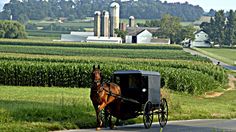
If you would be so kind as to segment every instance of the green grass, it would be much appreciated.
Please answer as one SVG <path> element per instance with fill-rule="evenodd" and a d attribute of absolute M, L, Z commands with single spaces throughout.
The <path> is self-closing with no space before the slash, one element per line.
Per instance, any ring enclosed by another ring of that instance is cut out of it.
<path fill-rule="evenodd" d="M 54 130 L 69 128 L 85 128 L 95 126 L 95 114 L 91 103 L 89 99 L 89 89 L 69 89 L 57 88 L 25 87 L 20 87 L 0 86 L 0 122 L 0 131 L 17 131 L 23 129 L 22 131 L 28 130 L 29 131 L 32 127 L 35 131 Z"/>
<path fill-rule="evenodd" d="M 68 129 L 83 128 L 95 127 L 96 123 L 95 113 L 91 102 L 89 98 L 89 89 L 76 89 L 54 88 L 30 87 L 22 87 L 4 86 L 0 86 L 0 131 L 8 132 L 15 131 L 44 131 Z M 211 99 L 204 98 L 203 96 L 194 96 L 186 94 L 175 92 L 168 90 L 162 90 L 163 96 L 167 98 L 169 106 L 169 120 L 192 119 L 206 119 L 216 118 L 223 119 L 221 118 L 230 119 L 236 117 L 236 91 L 228 91 L 222 96 Z M 142 117 L 137 118 L 129 122 L 135 123 L 138 122 L 142 122 Z M 157 122 L 156 118 L 154 121 Z"/>
<path fill-rule="evenodd" d="M 196 50 L 204 54 L 209 55 L 209 56 L 217 59 L 231 65 L 236 65 L 236 49 L 232 48 L 233 49 L 227 48 L 196 48 Z"/>

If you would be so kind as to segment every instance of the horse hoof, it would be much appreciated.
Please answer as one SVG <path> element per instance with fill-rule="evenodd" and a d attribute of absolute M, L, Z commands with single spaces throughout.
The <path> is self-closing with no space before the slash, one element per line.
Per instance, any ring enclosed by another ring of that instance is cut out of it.
<path fill-rule="evenodd" d="M 102 128 L 98 127 L 97 126 L 96 131 L 100 131 L 101 129 Z"/>
<path fill-rule="evenodd" d="M 117 129 L 117 126 L 116 125 L 112 125 L 111 127 L 110 125 L 110 129 L 115 130 Z"/>

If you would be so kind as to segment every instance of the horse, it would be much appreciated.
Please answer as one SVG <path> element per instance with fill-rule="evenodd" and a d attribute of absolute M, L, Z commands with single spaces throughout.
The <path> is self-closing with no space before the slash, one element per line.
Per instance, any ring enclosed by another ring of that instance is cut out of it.
<path fill-rule="evenodd" d="M 103 123 L 100 118 L 100 113 L 104 108 L 110 104 L 115 102 L 121 94 L 121 90 L 119 86 L 117 84 L 113 83 L 103 83 L 102 80 L 102 75 L 99 64 L 97 68 L 96 68 L 94 64 L 92 72 L 92 78 L 93 82 L 91 88 L 90 94 L 90 98 L 94 107 L 94 108 L 96 112 L 97 123 L 97 127 L 96 130 L 100 130 L 102 126 L 102 122 Z"/>

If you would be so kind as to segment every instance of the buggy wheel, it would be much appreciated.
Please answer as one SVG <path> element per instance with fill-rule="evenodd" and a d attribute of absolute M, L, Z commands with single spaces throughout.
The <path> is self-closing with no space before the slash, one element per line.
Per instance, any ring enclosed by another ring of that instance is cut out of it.
<path fill-rule="evenodd" d="M 153 114 L 152 103 L 149 101 L 147 101 L 144 106 L 143 115 L 143 122 L 146 129 L 149 129 L 151 127 L 153 120 Z"/>
<path fill-rule="evenodd" d="M 165 98 L 163 98 L 162 100 L 161 98 L 160 109 L 160 110 L 158 114 L 159 123 L 162 128 L 165 127 L 166 123 L 167 125 L 168 115 L 168 106 L 167 102 Z"/>

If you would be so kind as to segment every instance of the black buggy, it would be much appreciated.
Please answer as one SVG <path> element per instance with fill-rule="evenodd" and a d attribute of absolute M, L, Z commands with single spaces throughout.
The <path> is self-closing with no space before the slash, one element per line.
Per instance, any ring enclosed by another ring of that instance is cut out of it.
<path fill-rule="evenodd" d="M 157 114 L 160 126 L 163 127 L 166 125 L 168 118 L 168 106 L 167 102 L 165 98 L 161 98 L 160 88 L 161 78 L 160 74 L 157 72 L 146 71 L 136 70 L 130 70 L 128 71 L 115 71 L 113 74 L 112 78 L 112 82 L 113 82 L 119 85 L 121 89 L 121 96 L 117 97 L 119 98 L 121 103 L 120 108 L 119 116 L 118 118 L 122 120 L 125 120 L 138 117 L 138 116 L 143 115 L 143 122 L 145 126 L 145 128 L 150 128 L 152 124 L 154 114 Z M 115 115 L 110 114 L 113 116 Z"/>

